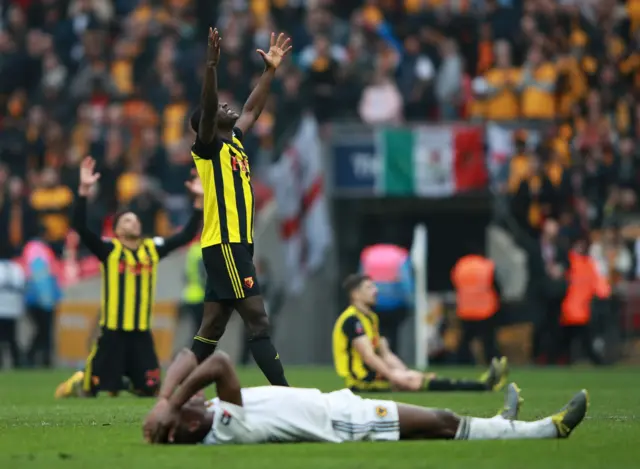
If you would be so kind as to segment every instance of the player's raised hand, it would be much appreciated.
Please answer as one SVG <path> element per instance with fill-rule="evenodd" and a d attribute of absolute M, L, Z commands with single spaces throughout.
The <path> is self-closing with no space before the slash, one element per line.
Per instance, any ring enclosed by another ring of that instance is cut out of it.
<path fill-rule="evenodd" d="M 268 52 L 258 49 L 257 51 L 262 57 L 267 67 L 276 70 L 280 65 L 284 57 L 292 50 L 292 46 L 290 44 L 290 38 L 286 37 L 284 33 L 281 33 L 276 37 L 275 33 L 271 33 L 270 46 Z"/>
<path fill-rule="evenodd" d="M 194 207 L 199 209 L 203 209 L 204 190 L 200 179 L 196 170 L 194 169 L 192 172 L 192 179 L 185 182 L 185 185 L 189 191 L 195 198 L 194 203 Z"/>
<path fill-rule="evenodd" d="M 222 39 L 219 34 L 217 28 L 209 28 L 208 43 L 208 54 L 207 56 L 209 65 L 215 66 L 219 63 L 220 55 L 220 47 Z"/>
<path fill-rule="evenodd" d="M 83 160 L 80 166 L 80 187 L 79 194 L 86 197 L 93 186 L 100 178 L 100 173 L 95 172 L 95 168 L 96 162 L 92 157 L 88 156 L 83 159 Z"/>

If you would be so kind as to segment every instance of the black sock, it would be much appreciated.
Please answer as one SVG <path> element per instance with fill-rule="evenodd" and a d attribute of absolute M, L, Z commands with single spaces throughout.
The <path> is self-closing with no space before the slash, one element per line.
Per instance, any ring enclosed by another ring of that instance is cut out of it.
<path fill-rule="evenodd" d="M 199 365 L 201 363 L 214 353 L 217 346 L 217 341 L 209 339 L 196 335 L 193 340 L 191 349 L 195 356 Z"/>
<path fill-rule="evenodd" d="M 249 345 L 255 361 L 271 385 L 282 386 L 289 386 L 284 374 L 284 370 L 278 354 L 269 337 L 260 337 L 249 340 Z"/>
<path fill-rule="evenodd" d="M 437 377 L 432 379 L 425 379 L 424 389 L 431 391 L 485 391 L 489 389 L 486 383 L 480 381 L 460 379 L 461 380 Z"/>

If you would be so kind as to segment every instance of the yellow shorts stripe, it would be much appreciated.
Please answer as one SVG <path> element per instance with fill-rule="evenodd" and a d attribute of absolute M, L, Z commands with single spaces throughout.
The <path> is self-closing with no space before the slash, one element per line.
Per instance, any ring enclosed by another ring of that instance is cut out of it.
<path fill-rule="evenodd" d="M 98 341 L 96 340 L 93 345 L 89 354 L 86 361 L 83 382 L 83 391 L 90 392 L 92 387 L 92 363 L 97 353 L 98 349 Z"/>
<path fill-rule="evenodd" d="M 241 283 L 239 274 L 236 267 L 231 248 L 228 244 L 222 244 L 221 248 L 229 275 L 234 291 L 236 298 L 244 298 L 244 291 Z"/>
<path fill-rule="evenodd" d="M 195 337 L 194 335 L 194 340 L 208 344 L 216 344 L 219 342 L 216 340 L 208 339 L 198 335 L 196 335 Z"/>

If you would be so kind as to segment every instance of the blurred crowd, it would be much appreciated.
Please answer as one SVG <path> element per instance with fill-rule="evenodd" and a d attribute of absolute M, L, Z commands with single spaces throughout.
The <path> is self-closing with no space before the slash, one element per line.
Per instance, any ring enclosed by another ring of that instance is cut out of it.
<path fill-rule="evenodd" d="M 321 123 L 345 119 L 377 124 L 447 119 L 542 120 L 555 124 L 545 132 L 544 146 L 521 148 L 511 163 L 505 189 L 514 195 L 516 211 L 535 231 L 550 214 L 559 217 L 569 202 L 578 204 L 585 219 L 598 222 L 625 213 L 636 205 L 636 170 L 634 139 L 640 127 L 640 106 L 636 103 L 640 74 L 639 37 L 639 1 L 589 0 L 307 0 L 9 0 L 0 7 L 0 230 L 10 235 L 1 239 L 2 251 L 15 251 L 30 237 L 42 236 L 62 253 L 80 158 L 87 153 L 97 159 L 102 178 L 91 208 L 91 222 L 98 231 L 117 206 L 129 205 L 140 213 L 146 231 L 163 234 L 184 222 L 187 199 L 182 186 L 190 171 L 192 137 L 186 129 L 186 114 L 198 103 L 207 27 L 216 24 L 224 39 L 219 78 L 220 98 L 240 108 L 263 66 L 255 49 L 266 45 L 271 31 L 284 31 L 292 37 L 295 55 L 278 77 L 272 98 L 245 144 L 259 179 L 260 167 L 270 161 L 274 147 L 303 110 L 311 110 Z"/>

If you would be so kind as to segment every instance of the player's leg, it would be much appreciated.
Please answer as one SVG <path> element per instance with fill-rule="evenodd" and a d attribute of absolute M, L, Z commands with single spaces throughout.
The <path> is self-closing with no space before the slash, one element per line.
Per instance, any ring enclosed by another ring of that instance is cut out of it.
<path fill-rule="evenodd" d="M 400 426 L 400 439 L 445 439 L 470 440 L 567 438 L 583 419 L 586 413 L 588 404 L 588 396 L 584 390 L 577 394 L 561 411 L 547 418 L 531 422 L 519 421 L 511 418 L 516 417 L 520 399 L 516 385 L 509 385 L 507 394 L 505 409 L 495 417 L 489 418 L 461 417 L 448 410 L 435 410 L 402 404 L 398 404 L 398 411 Z"/>
<path fill-rule="evenodd" d="M 205 290 L 205 296 L 202 314 L 202 320 L 198 331 L 194 337 L 191 349 L 199 364 L 212 354 L 213 354 L 231 316 L 233 309 L 231 302 L 236 296 L 236 291 L 227 267 L 227 263 L 223 254 L 222 245 L 217 245 L 202 248 L 203 261 L 207 275 Z"/>
<path fill-rule="evenodd" d="M 249 346 L 255 361 L 265 376 L 272 385 L 288 386 L 283 367 L 278 353 L 273 345 L 270 335 L 270 326 L 263 299 L 260 293 L 260 288 L 257 281 L 255 268 L 250 248 L 241 244 L 223 245 L 223 253 L 228 264 L 229 270 L 237 291 L 237 297 L 233 304 L 245 323 L 249 334 Z"/>
<path fill-rule="evenodd" d="M 116 397 L 122 389 L 122 379 L 125 369 L 125 346 L 122 339 L 123 332 L 104 330 L 96 340 L 87 358 L 84 370 L 75 372 L 72 376 L 57 387 L 55 394 L 55 398 L 82 397 L 95 397 L 99 391 L 105 391 Z"/>
<path fill-rule="evenodd" d="M 419 385 L 419 390 L 436 391 L 496 391 L 502 389 L 506 383 L 508 375 L 508 365 L 506 357 L 502 357 L 501 359 L 493 358 L 488 370 L 478 379 L 454 379 L 432 374 L 425 374 L 422 379 Z"/>
<path fill-rule="evenodd" d="M 128 345 L 128 354 L 126 375 L 130 379 L 131 385 L 129 390 L 134 394 L 141 397 L 151 397 L 156 396 L 161 384 L 161 375 L 152 335 L 149 331 L 131 333 L 130 342 Z"/>

